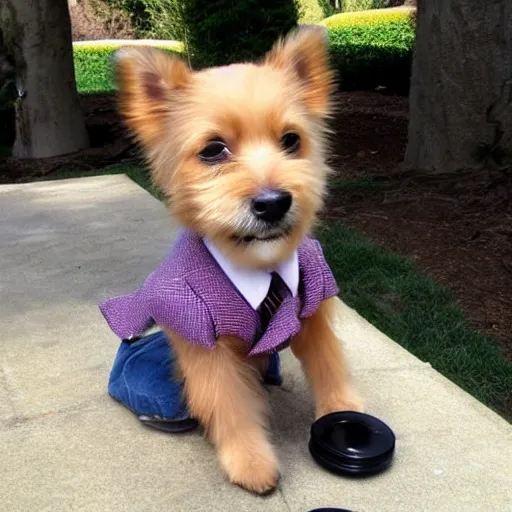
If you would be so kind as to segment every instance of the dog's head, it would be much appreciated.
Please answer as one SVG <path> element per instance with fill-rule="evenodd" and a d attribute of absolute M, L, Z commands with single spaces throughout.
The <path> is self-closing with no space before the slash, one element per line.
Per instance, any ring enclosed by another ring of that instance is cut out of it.
<path fill-rule="evenodd" d="M 318 27 L 302 27 L 279 41 L 260 63 L 234 65 L 193 72 L 179 59 L 162 50 L 146 48 L 123 48 L 117 52 L 116 62 L 121 112 L 130 128 L 142 145 L 151 167 L 154 182 L 167 195 L 172 213 L 187 227 L 212 241 L 230 258 L 245 266 L 266 267 L 290 256 L 310 229 L 323 200 L 328 170 L 324 155 L 326 120 L 330 110 L 330 96 L 333 86 L 333 76 L 328 64 L 326 32 Z"/>

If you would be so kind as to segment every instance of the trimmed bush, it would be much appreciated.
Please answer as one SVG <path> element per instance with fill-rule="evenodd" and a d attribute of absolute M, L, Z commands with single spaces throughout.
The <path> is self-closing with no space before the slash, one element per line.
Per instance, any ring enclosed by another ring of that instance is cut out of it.
<path fill-rule="evenodd" d="M 342 87 L 346 90 L 363 89 L 371 89 L 380 86 L 385 86 L 396 92 L 407 93 L 409 85 L 415 32 L 412 16 L 413 9 L 402 8 L 339 14 L 326 19 L 321 24 L 327 26 L 329 31 L 332 62 L 338 73 Z M 115 90 L 111 74 L 111 58 L 117 46 L 74 44 L 74 50 L 77 85 L 80 93 L 101 93 Z M 252 46 L 244 47 L 246 60 L 261 56 L 273 43 L 278 35 L 274 34 L 264 41 L 258 40 L 259 47 L 256 52 Z M 202 53 L 206 65 L 227 63 L 225 55 L 214 55 L 213 59 L 207 54 Z M 183 55 L 184 44 L 176 42 L 171 47 L 154 44 Z M 231 49 L 230 60 L 237 61 L 245 59 L 235 49 Z M 227 44 L 222 40 L 219 45 Z M 274 27 L 277 33 L 279 28 Z"/>
<path fill-rule="evenodd" d="M 380 10 L 338 14 L 326 19 L 321 23 L 329 28 L 332 63 L 337 71 L 343 88 L 347 90 L 354 89 L 370 89 L 379 86 L 384 86 L 400 93 L 406 93 L 409 89 L 415 33 L 415 29 L 411 9 Z"/>
<path fill-rule="evenodd" d="M 328 0 L 239 0 L 235 2 L 229 0 L 105 0 L 112 6 L 123 10 L 131 15 L 132 23 L 139 37 L 184 41 L 195 67 L 227 64 L 241 60 L 251 60 L 265 53 L 278 36 L 287 32 L 298 23 L 299 12 L 303 12 L 305 21 L 312 23 L 319 21 L 331 13 Z"/>
<path fill-rule="evenodd" d="M 271 48 L 277 38 L 288 32 L 297 25 L 299 9 L 296 0 L 238 0 L 234 2 L 230 0 L 184 0 L 180 2 L 182 19 L 186 38 L 184 42 L 195 67 L 226 65 L 234 62 L 258 59 Z"/>
<path fill-rule="evenodd" d="M 372 9 L 377 9 L 400 6 L 404 3 L 405 0 L 342 0 L 341 4 L 342 6 L 341 10 L 344 12 L 354 12 L 367 10 Z"/>
<path fill-rule="evenodd" d="M 74 65 L 78 92 L 82 94 L 103 93 L 115 91 L 115 85 L 112 72 L 112 57 L 114 53 L 121 45 L 79 45 L 75 44 L 73 49 L 74 51 Z M 183 47 L 182 43 L 176 42 L 175 44 L 166 46 L 154 45 L 172 53 L 181 54 Z"/>
<path fill-rule="evenodd" d="M 403 8 L 386 9 L 363 11 L 344 13 L 339 13 L 329 17 L 319 23 L 331 29 L 357 26 L 380 25 L 392 22 L 407 24 L 413 26 L 414 8 L 401 7 Z"/>

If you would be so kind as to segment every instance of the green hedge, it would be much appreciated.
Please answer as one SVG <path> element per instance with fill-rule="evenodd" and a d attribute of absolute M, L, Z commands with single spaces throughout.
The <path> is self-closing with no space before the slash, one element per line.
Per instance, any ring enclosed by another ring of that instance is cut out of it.
<path fill-rule="evenodd" d="M 328 28 L 330 36 L 330 44 L 333 67 L 337 70 L 342 87 L 346 90 L 374 88 L 378 86 L 385 86 L 399 93 L 406 93 L 409 87 L 415 32 L 413 17 L 414 10 L 401 8 L 338 14 L 324 20 L 320 23 Z M 116 46 L 75 45 L 74 52 L 78 90 L 82 93 L 91 93 L 109 91 L 114 89 L 111 73 L 111 58 Z M 233 53 L 230 58 L 237 59 L 249 58 L 250 48 L 246 47 L 242 56 Z M 226 56 L 215 46 L 214 60 L 225 60 Z M 178 53 L 183 52 L 183 44 L 176 43 L 168 50 Z M 259 45 L 270 44 L 272 38 L 268 37 L 259 41 Z M 202 53 L 203 63 L 209 57 Z M 262 45 L 258 53 L 263 53 L 264 49 Z"/>
<path fill-rule="evenodd" d="M 131 20 L 132 27 L 138 36 L 160 39 L 182 39 L 181 29 L 182 29 L 177 11 L 181 7 L 186 6 L 187 0 L 105 0 L 106 3 L 127 13 Z M 329 0 L 297 0 L 299 23 L 317 23 L 334 13 Z M 248 5 L 252 12 L 262 7 L 255 1 L 239 0 L 239 4 Z M 216 11 L 224 15 L 229 14 L 229 10 L 237 10 L 240 5 L 236 5 L 236 9 L 234 3 L 230 2 L 227 9 L 225 7 Z M 201 19 L 205 18 L 201 12 Z"/>
<path fill-rule="evenodd" d="M 404 4 L 405 0 L 341 0 L 342 7 L 340 11 L 347 12 L 356 12 L 373 9 L 380 9 L 384 8 L 400 6 Z"/>
<path fill-rule="evenodd" d="M 400 8 L 370 10 L 368 11 L 350 12 L 338 13 L 323 20 L 320 24 L 330 28 L 339 28 L 349 26 L 357 26 L 380 25 L 388 22 L 411 23 L 414 17 L 415 9 L 410 7 L 399 7 Z"/>
<path fill-rule="evenodd" d="M 399 93 L 406 93 L 409 89 L 415 34 L 413 10 L 406 8 L 400 9 L 380 10 L 338 14 L 327 19 L 322 22 L 329 30 L 332 61 L 344 89 L 368 89 L 380 86 L 385 86 Z"/>
<path fill-rule="evenodd" d="M 115 87 L 112 71 L 112 57 L 114 53 L 121 45 L 80 45 L 74 44 L 74 65 L 78 92 L 82 94 L 102 93 L 114 91 Z M 175 44 L 162 46 L 158 46 L 172 53 L 181 54 L 183 50 L 183 45 L 177 41 Z"/>

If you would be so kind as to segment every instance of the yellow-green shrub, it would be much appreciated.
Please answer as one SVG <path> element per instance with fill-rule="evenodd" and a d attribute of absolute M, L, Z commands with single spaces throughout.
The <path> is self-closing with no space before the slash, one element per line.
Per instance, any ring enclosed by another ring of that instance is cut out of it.
<path fill-rule="evenodd" d="M 350 26 L 373 25 L 389 22 L 405 22 L 410 23 L 416 9 L 407 7 L 384 9 L 378 9 L 355 12 L 345 12 L 336 14 L 327 18 L 319 23 L 329 28 L 338 28 Z"/>
<path fill-rule="evenodd" d="M 338 72 L 344 89 L 364 89 L 385 86 L 404 92 L 408 91 L 412 61 L 412 55 L 415 39 L 415 29 L 412 8 L 399 8 L 337 14 L 324 20 L 320 23 L 328 28 L 330 39 L 330 46 L 333 65 Z"/>

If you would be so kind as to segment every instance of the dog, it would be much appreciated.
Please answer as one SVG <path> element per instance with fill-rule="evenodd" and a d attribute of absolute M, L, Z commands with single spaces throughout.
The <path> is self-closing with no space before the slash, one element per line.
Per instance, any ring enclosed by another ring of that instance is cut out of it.
<path fill-rule="evenodd" d="M 219 462 L 230 481 L 254 493 L 265 494 L 276 488 L 280 477 L 278 461 L 268 433 L 268 402 L 261 378 L 269 362 L 269 352 L 289 346 L 301 364 L 312 389 L 316 405 L 316 417 L 341 410 L 363 410 L 363 406 L 350 381 L 345 358 L 333 328 L 337 289 L 318 242 L 308 237 L 324 201 L 329 168 L 326 162 L 328 125 L 335 82 L 329 63 L 327 33 L 320 27 L 302 26 L 279 40 L 261 61 L 193 71 L 181 59 L 162 50 L 143 47 L 124 47 L 116 52 L 115 62 L 120 112 L 145 153 L 155 185 L 167 196 L 170 213 L 182 224 L 187 234 L 180 247 L 139 292 L 122 301 L 104 307 L 104 313 L 121 337 L 141 331 L 149 315 L 166 332 L 176 353 L 188 406 L 217 450 Z M 270 269 L 281 269 L 281 285 L 286 284 L 288 297 L 273 315 L 280 315 L 255 344 L 250 341 L 258 329 L 259 308 L 273 278 Z M 116 323 L 116 315 L 123 316 L 128 324 Z"/>

